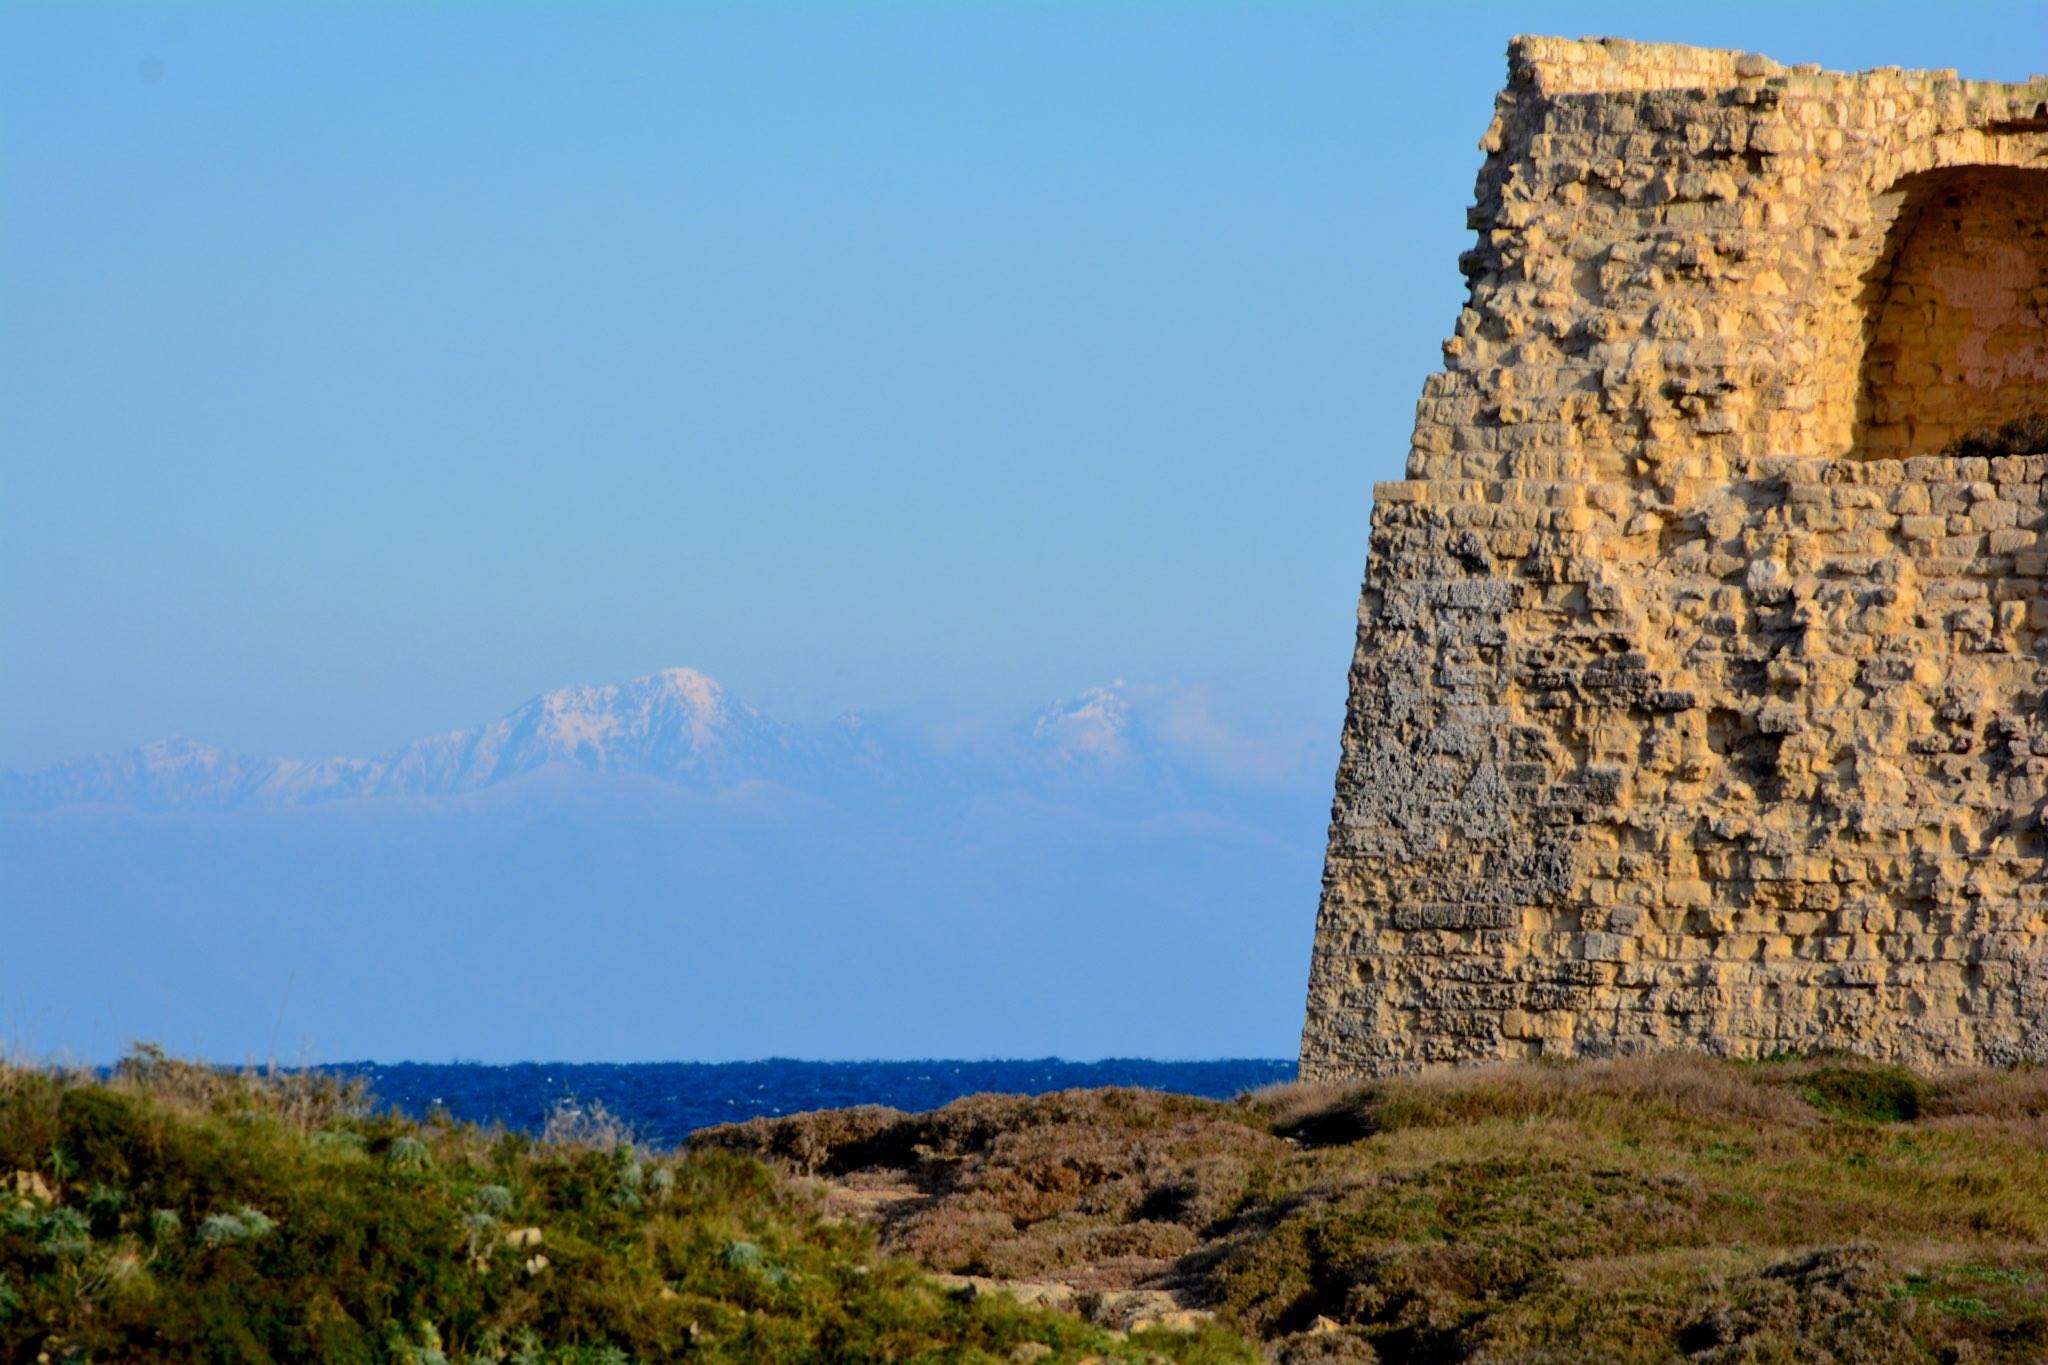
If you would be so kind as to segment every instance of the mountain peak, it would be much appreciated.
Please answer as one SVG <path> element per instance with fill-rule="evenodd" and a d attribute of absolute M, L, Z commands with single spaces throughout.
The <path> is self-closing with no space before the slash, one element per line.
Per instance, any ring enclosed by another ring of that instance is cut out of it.
<path fill-rule="evenodd" d="M 694 705 L 705 708 L 715 707 L 724 695 L 724 688 L 719 682 L 703 672 L 687 666 L 673 666 L 634 681 L 635 686 L 652 685 L 672 694 L 689 699 Z"/>
<path fill-rule="evenodd" d="M 1117 761 L 1129 756 L 1130 709 L 1122 678 L 1107 685 L 1089 688 L 1073 699 L 1057 704 L 1040 715 L 1033 727 L 1032 738 L 1052 746 L 1062 757 L 1075 760 Z"/>

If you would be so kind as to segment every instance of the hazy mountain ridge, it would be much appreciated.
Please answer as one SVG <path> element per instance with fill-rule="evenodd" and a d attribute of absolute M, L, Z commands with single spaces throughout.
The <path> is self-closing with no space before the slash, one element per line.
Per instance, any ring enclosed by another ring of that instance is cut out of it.
<path fill-rule="evenodd" d="M 262 759 L 183 739 L 21 776 L 0 774 L 0 906 L 18 907 L 0 963 L 0 1033 L 24 1048 L 57 1044 L 104 1061 L 138 1037 L 225 1060 L 250 1055 L 605 1059 L 904 1056 L 942 1044 L 958 1055 L 1105 1055 L 1242 1056 L 1286 1053 L 1312 918 L 1334 735 L 1239 727 L 1217 716 L 1200 689 L 1116 683 L 1010 716 L 898 712 L 793 726 L 758 713 L 699 675 L 675 670 L 629 683 L 553 690 L 486 724 L 418 741 L 378 759 Z M 1170 981 L 1190 999 L 1265 1003 L 1174 1011 L 1132 986 L 1133 971 Z"/>
<path fill-rule="evenodd" d="M 763 781 L 818 792 L 870 790 L 878 793 L 1059 785 L 1075 779 L 1135 778 L 1172 783 L 1182 777 L 1259 785 L 1262 774 L 1234 761 L 1245 738 L 1223 730 L 1186 693 L 1139 689 L 1143 703 L 1120 681 L 1048 707 L 1026 725 L 936 732 L 892 720 L 851 717 L 825 725 L 797 726 L 768 718 L 698 670 L 678 667 L 621 683 L 569 686 L 543 693 L 488 724 L 421 739 L 380 757 L 306 759 L 252 756 L 182 737 L 25 773 L 0 772 L 0 809 L 23 812 L 94 803 L 154 809 L 289 807 L 346 799 L 460 796 L 560 764 L 598 774 L 643 776 L 707 790 Z"/>

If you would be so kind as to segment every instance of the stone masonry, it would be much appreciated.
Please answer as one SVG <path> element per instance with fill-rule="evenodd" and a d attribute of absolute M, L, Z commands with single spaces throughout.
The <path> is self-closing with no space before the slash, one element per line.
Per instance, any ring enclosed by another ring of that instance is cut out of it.
<path fill-rule="evenodd" d="M 1890 68 L 1846 76 L 1741 53 L 1620 42 L 1519 38 L 1482 149 L 1467 304 L 1419 403 L 1406 480 L 1378 485 L 1301 1049 L 1302 1076 L 1323 1080 L 1487 1060 L 1690 1048 L 1745 1057 L 1834 1047 L 1926 1065 L 2048 1058 L 2048 457 L 1944 457 L 1954 437 L 2048 408 L 2048 76 L 2009 86 Z"/>

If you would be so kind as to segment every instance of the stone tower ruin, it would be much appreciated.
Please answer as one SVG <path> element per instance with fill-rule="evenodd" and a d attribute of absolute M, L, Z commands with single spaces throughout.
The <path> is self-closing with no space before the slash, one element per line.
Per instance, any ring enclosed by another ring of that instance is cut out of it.
<path fill-rule="evenodd" d="M 1922 1064 L 2048 1059 L 2048 458 L 1944 453 L 1958 437 L 2048 408 L 2048 76 L 2009 86 L 1891 68 L 1844 76 L 1737 52 L 1527 37 L 1513 42 L 1470 218 L 1479 243 L 1459 261 L 1471 295 L 1419 402 L 1406 480 L 1378 485 L 1300 1054 L 1305 1079 L 1378 1074 L 1459 1062 L 1689 1047 L 1738 1057 L 1835 1047 Z"/>

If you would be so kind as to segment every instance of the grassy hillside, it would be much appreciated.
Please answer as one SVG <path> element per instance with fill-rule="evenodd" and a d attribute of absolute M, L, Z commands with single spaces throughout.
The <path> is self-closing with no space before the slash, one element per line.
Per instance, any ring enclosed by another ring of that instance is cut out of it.
<path fill-rule="evenodd" d="M 1098 1289 L 1144 1285 L 1208 1307 L 1284 1361 L 2042 1361 L 2048 1352 L 2048 1071 L 1926 1076 L 1842 1058 L 1743 1065 L 1677 1056 L 1646 1060 L 1502 1068 L 1344 1089 L 1285 1087 L 1226 1104 L 1136 1091 L 1073 1092 L 1034 1099 L 979 1096 L 923 1116 L 868 1109 L 758 1121 L 700 1135 L 698 1147 L 754 1152 L 829 1182 L 834 1201 L 869 1213 L 887 1247 L 939 1270 Z"/>
<path fill-rule="evenodd" d="M 326 1078 L 222 1073 L 140 1053 L 107 1079 L 0 1066 L 0 1362 L 146 1361 L 503 1362 L 1008 1360 L 1239 1361 L 1255 1355 L 1223 1331 L 1109 1333 L 1078 1318 L 944 1287 L 902 1260 L 876 1254 L 867 1228 L 821 1217 L 814 1197 L 745 1154 L 717 1148 L 661 1156 L 637 1149 L 599 1115 L 564 1115 L 541 1140 L 447 1123 L 419 1124 L 373 1113 L 359 1090 Z"/>

